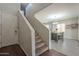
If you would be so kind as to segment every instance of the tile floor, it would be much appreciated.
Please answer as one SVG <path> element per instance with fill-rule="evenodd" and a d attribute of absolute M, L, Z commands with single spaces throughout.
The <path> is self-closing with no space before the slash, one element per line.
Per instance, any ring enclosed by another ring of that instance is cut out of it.
<path fill-rule="evenodd" d="M 77 40 L 67 39 L 62 40 L 64 41 L 60 40 L 57 42 L 56 42 L 53 40 L 51 40 L 52 48 L 53 49 L 66 55 L 71 56 L 79 56 L 79 42 Z"/>

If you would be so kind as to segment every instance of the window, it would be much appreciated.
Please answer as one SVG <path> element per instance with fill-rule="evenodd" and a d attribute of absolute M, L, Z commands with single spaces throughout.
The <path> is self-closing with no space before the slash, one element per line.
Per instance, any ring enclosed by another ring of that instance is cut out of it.
<path fill-rule="evenodd" d="M 63 24 L 57 24 L 57 31 L 58 33 L 63 32 L 65 32 L 65 24 L 61 23 Z"/>

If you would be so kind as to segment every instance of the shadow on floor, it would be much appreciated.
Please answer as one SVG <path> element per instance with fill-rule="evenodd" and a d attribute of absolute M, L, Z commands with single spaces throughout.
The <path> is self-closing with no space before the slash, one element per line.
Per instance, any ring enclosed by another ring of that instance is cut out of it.
<path fill-rule="evenodd" d="M 0 56 L 27 56 L 25 54 L 18 44 L 16 44 L 14 45 L 8 46 L 0 48 Z"/>

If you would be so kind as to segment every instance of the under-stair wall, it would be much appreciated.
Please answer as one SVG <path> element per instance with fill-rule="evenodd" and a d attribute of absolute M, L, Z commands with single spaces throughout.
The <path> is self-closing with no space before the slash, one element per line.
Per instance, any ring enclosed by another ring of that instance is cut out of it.
<path fill-rule="evenodd" d="M 18 14 L 19 16 L 19 44 L 24 51 L 25 53 L 26 54 L 30 56 L 33 55 L 31 56 L 35 55 L 35 32 L 31 25 L 30 24 L 20 10 Z"/>

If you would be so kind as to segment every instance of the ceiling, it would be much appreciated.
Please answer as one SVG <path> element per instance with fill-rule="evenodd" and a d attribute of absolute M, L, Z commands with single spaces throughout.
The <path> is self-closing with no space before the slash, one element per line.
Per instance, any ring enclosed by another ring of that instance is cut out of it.
<path fill-rule="evenodd" d="M 65 20 L 66 19 L 78 16 L 79 14 L 79 4 L 75 3 L 56 3 L 52 4 L 45 8 L 35 14 L 35 17 L 42 22 L 45 23 L 53 21 Z"/>
<path fill-rule="evenodd" d="M 21 10 L 25 9 L 28 5 L 28 3 L 21 3 Z"/>
<path fill-rule="evenodd" d="M 26 6 L 29 4 L 27 3 L 21 3 L 21 5 Z"/>
<path fill-rule="evenodd" d="M 27 16 L 32 16 L 30 15 L 34 16 L 34 14 L 47 7 L 52 4 L 50 3 L 29 3 L 26 8 L 26 16 L 29 15 Z"/>

